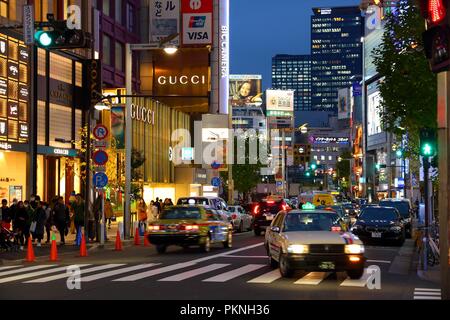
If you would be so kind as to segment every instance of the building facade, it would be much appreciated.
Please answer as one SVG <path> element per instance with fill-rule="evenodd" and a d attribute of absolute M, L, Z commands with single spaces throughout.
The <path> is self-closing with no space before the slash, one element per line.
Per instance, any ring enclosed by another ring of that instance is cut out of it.
<path fill-rule="evenodd" d="M 311 102 L 313 110 L 324 110 L 337 111 L 337 106 L 338 90 L 350 86 L 353 82 L 360 81 L 362 76 L 362 47 L 361 38 L 363 35 L 363 18 L 358 7 L 335 7 L 333 8 L 313 8 L 313 14 L 311 18 L 311 71 L 312 95 Z"/>

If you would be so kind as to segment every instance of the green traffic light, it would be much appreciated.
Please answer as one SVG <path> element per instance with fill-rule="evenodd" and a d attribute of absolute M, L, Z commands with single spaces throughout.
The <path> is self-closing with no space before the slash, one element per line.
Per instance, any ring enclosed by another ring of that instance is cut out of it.
<path fill-rule="evenodd" d="M 310 172 L 306 172 L 306 177 L 310 177 L 311 175 L 311 173 Z"/>
<path fill-rule="evenodd" d="M 401 158 L 403 155 L 402 149 L 401 151 L 400 149 L 396 151 L 396 156 L 399 158 Z"/>
<path fill-rule="evenodd" d="M 381 167 L 380 164 L 377 163 L 376 165 L 376 169 L 379 170 L 380 170 Z"/>
<path fill-rule="evenodd" d="M 53 41 L 52 37 L 48 34 L 48 32 L 43 31 L 39 31 L 35 33 L 35 38 L 39 45 L 42 46 L 47 47 L 51 45 Z"/>
<path fill-rule="evenodd" d="M 427 156 L 431 156 L 433 152 L 432 146 L 429 144 L 424 144 L 422 148 L 423 154 L 423 155 Z"/>
<path fill-rule="evenodd" d="M 315 164 L 311 164 L 311 168 L 312 170 L 316 170 L 317 169 L 317 165 Z"/>

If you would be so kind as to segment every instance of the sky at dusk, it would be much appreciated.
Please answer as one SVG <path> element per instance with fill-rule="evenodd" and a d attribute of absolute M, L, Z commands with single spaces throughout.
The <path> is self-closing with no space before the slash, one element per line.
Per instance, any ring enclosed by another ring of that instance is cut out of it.
<path fill-rule="evenodd" d="M 230 0 L 230 32 L 231 74 L 263 74 L 263 90 L 271 86 L 271 58 L 277 54 L 310 54 L 310 19 L 313 7 L 329 7 L 359 5 L 360 0 Z"/>

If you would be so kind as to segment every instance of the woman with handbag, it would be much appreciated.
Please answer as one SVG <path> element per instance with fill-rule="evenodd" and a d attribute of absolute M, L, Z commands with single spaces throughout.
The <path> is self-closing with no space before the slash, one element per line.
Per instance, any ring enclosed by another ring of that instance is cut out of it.
<path fill-rule="evenodd" d="M 146 229 L 147 217 L 147 206 L 144 200 L 141 198 L 139 201 L 137 209 L 138 214 L 139 228 L 139 229 L 141 233 L 143 229 L 144 233 Z"/>

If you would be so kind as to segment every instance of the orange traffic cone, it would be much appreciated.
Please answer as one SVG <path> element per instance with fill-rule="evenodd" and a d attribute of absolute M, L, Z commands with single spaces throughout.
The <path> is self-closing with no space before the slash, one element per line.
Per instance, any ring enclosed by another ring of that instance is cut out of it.
<path fill-rule="evenodd" d="M 84 233 L 83 232 L 82 236 L 80 248 L 80 257 L 87 257 L 87 253 L 85 237 Z"/>
<path fill-rule="evenodd" d="M 150 246 L 150 243 L 148 239 L 148 234 L 149 233 L 145 232 L 144 237 L 144 246 Z"/>
<path fill-rule="evenodd" d="M 122 251 L 122 244 L 120 236 L 120 233 L 118 229 L 117 232 L 115 244 L 115 251 Z"/>
<path fill-rule="evenodd" d="M 58 259 L 57 250 L 56 237 L 54 233 L 52 236 L 51 250 L 50 257 L 50 261 L 57 261 Z"/>
<path fill-rule="evenodd" d="M 27 263 L 28 262 L 33 262 L 35 261 L 35 257 L 32 243 L 32 239 L 30 235 L 28 241 L 27 255 L 26 258 Z"/>
<path fill-rule="evenodd" d="M 134 240 L 134 244 L 137 246 L 141 245 L 140 244 L 140 240 L 139 229 L 138 226 L 135 231 Z"/>

